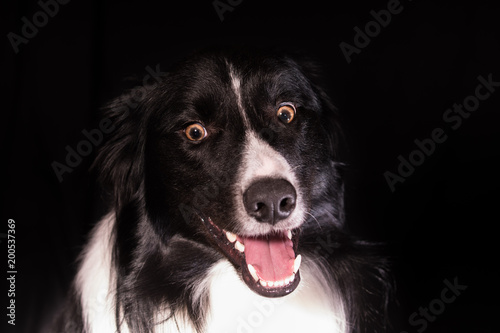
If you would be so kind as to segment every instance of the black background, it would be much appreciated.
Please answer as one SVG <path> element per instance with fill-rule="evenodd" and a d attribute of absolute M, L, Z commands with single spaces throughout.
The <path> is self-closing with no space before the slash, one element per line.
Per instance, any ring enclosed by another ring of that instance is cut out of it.
<path fill-rule="evenodd" d="M 401 0 L 402 9 L 348 64 L 339 46 L 342 41 L 353 45 L 356 25 L 361 29 L 374 18 L 369 13 L 387 8 L 388 1 L 330 3 L 315 1 L 245 1 L 224 13 L 222 22 L 210 1 L 162 3 L 72 0 L 60 8 L 16 54 L 7 37 L 9 31 L 21 35 L 24 15 L 30 22 L 41 7 L 35 0 L 1 6 L 3 43 L 1 120 L 2 191 L 0 232 L 6 234 L 8 218 L 16 221 L 16 332 L 37 332 L 47 325 L 53 312 L 61 300 L 75 270 L 74 262 L 90 227 L 102 212 L 92 174 L 88 170 L 96 149 L 59 182 L 51 166 L 52 161 L 65 162 L 67 144 L 74 149 L 84 137 L 81 131 L 97 128 L 99 107 L 146 75 L 146 66 L 167 70 L 171 64 L 198 48 L 219 43 L 278 46 L 305 51 L 323 64 L 334 101 L 342 113 L 349 143 L 349 172 L 347 176 L 347 217 L 353 232 L 366 239 L 385 242 L 393 259 L 398 288 L 392 319 L 394 332 L 418 332 L 407 320 L 411 314 L 440 296 L 446 279 L 468 287 L 426 327 L 425 332 L 497 332 L 499 307 L 497 240 L 499 189 L 499 87 L 454 131 L 442 119 L 445 111 L 474 93 L 480 75 L 500 82 L 500 12 L 495 1 L 432 2 Z M 448 138 L 392 192 L 384 178 L 384 171 L 397 172 L 399 154 L 406 158 L 417 148 L 413 140 L 429 138 L 433 129 L 444 128 Z M 2 332 L 15 332 L 7 323 L 6 239 L 2 237 L 2 266 L 1 315 Z"/>

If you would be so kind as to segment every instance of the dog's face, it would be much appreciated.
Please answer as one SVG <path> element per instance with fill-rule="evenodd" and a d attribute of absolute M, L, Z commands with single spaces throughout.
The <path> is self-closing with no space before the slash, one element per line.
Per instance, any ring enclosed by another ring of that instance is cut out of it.
<path fill-rule="evenodd" d="M 293 291 L 299 283 L 300 249 L 300 232 L 308 223 L 317 225 L 319 216 L 330 208 L 314 207 L 333 192 L 338 191 L 333 164 L 333 149 L 336 133 L 333 111 L 321 90 L 312 82 L 300 65 L 287 57 L 239 54 L 233 57 L 212 53 L 199 56 L 181 65 L 147 96 L 135 121 L 141 132 L 135 140 L 136 160 L 141 166 L 128 171 L 142 173 L 145 210 L 158 233 L 166 244 L 174 234 L 198 241 L 223 253 L 241 273 L 244 280 L 251 289 L 264 296 L 283 296 Z"/>

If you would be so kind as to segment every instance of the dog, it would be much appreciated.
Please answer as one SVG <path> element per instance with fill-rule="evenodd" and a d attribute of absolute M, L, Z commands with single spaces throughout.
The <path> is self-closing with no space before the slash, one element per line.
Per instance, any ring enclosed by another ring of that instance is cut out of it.
<path fill-rule="evenodd" d="M 378 332 L 384 330 L 388 296 L 391 288 L 388 260 L 377 254 L 377 246 L 355 239 L 346 232 L 343 209 L 342 163 L 337 158 L 342 135 L 338 113 L 322 86 L 318 67 L 310 61 L 273 51 L 238 49 L 200 51 L 163 75 L 160 82 L 146 93 L 135 108 L 129 109 L 125 98 L 119 98 L 106 108 L 105 115 L 115 126 L 95 159 L 101 182 L 112 198 L 110 213 L 97 223 L 82 254 L 69 303 L 57 324 L 60 332 L 203 332 L 214 333 L 237 332 Z"/>

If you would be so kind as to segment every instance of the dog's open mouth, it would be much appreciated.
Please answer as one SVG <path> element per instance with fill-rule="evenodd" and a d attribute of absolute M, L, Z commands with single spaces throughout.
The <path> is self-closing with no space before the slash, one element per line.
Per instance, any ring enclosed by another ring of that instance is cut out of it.
<path fill-rule="evenodd" d="M 263 236 L 254 236 L 250 237 L 242 236 L 224 230 L 215 225 L 210 218 L 201 218 L 217 245 L 222 251 L 235 265 L 241 269 L 243 279 L 250 289 L 263 296 L 270 297 L 279 297 L 284 296 L 294 291 L 300 282 L 300 278 L 299 269 L 301 261 L 301 256 L 295 254 L 297 249 L 299 233 L 298 230 L 281 231 Z"/>

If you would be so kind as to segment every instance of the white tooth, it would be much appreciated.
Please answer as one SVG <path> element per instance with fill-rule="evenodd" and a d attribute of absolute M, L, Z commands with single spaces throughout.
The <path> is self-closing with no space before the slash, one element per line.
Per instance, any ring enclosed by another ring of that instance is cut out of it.
<path fill-rule="evenodd" d="M 256 281 L 260 280 L 259 279 L 257 275 L 256 269 L 250 264 L 248 264 L 248 269 L 251 275 L 254 279 Z"/>
<path fill-rule="evenodd" d="M 294 263 L 294 267 L 293 272 L 296 273 L 299 269 L 301 262 L 301 255 L 299 254 L 295 259 Z"/>
<path fill-rule="evenodd" d="M 288 229 L 287 236 L 291 241 L 292 237 L 292 232 L 289 230 Z"/>
<path fill-rule="evenodd" d="M 277 285 L 281 287 L 284 286 L 285 282 L 282 280 L 281 280 L 277 282 Z"/>
<path fill-rule="evenodd" d="M 267 284 L 269 287 L 273 287 L 274 285 L 275 284 L 271 281 L 267 282 Z"/>
<path fill-rule="evenodd" d="M 263 287 L 267 287 L 267 283 L 265 281 L 261 280 L 259 281 L 260 283 Z"/>
<path fill-rule="evenodd" d="M 235 234 L 228 231 L 226 231 L 226 236 L 228 240 L 232 243 L 236 241 L 237 236 Z"/>
<path fill-rule="evenodd" d="M 238 251 L 243 252 L 244 252 L 245 248 L 245 246 L 241 243 L 238 241 L 236 241 L 234 245 L 234 246 Z"/>

